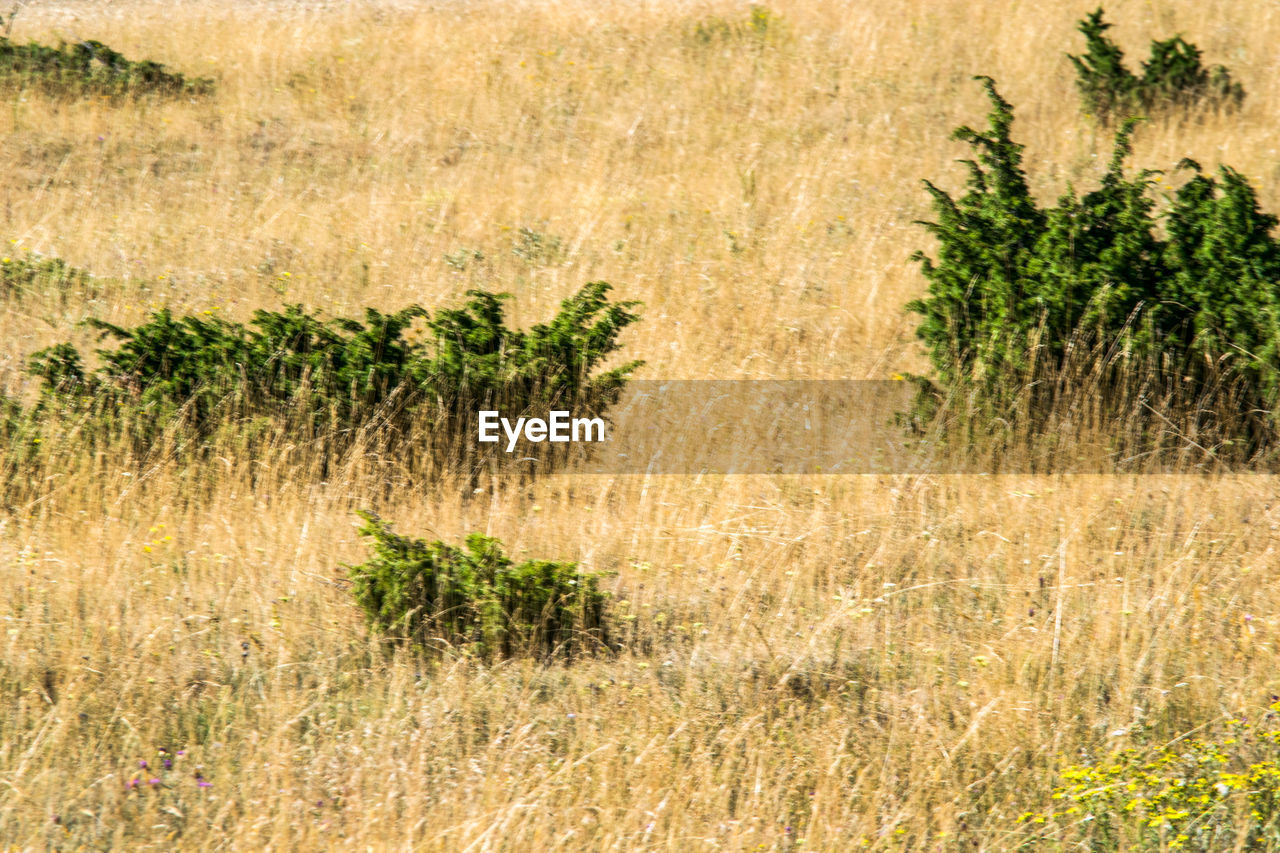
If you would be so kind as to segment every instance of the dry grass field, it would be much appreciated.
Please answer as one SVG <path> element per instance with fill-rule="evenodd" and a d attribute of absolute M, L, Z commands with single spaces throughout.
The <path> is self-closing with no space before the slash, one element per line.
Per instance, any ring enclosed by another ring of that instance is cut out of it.
<path fill-rule="evenodd" d="M 474 491 L 446 481 L 387 487 L 395 460 L 365 459 L 321 480 L 294 461 L 226 455 L 213 464 L 68 453 L 13 484 L 0 502 L 0 845 L 2 850 L 978 850 L 1039 849 L 1019 815 L 1050 808 L 1061 768 L 1129 745 L 1163 744 L 1232 716 L 1256 718 L 1280 691 L 1280 496 L 1271 476 L 553 476 Z M 965 178 L 951 129 L 981 122 L 988 106 L 972 74 L 991 74 L 1014 104 L 1034 191 L 1047 201 L 1102 174 L 1111 138 L 1081 114 L 1069 62 L 1088 3 L 797 0 L 771 5 L 767 19 L 736 2 L 195 2 L 29 2 L 13 23 L 14 40 L 98 39 L 125 54 L 219 81 L 210 98 L 114 101 L 9 93 L 0 112 L 0 233 L 11 256 L 31 250 L 93 272 L 102 286 L 63 296 L 0 297 L 0 391 L 27 401 L 37 386 L 22 368 L 31 352 L 62 340 L 93 346 L 85 317 L 135 325 L 157 306 L 246 318 L 293 301 L 333 314 L 457 303 L 468 287 L 509 291 L 517 323 L 540 322 L 584 282 L 601 279 L 643 305 L 643 320 L 625 331 L 622 356 L 646 359 L 640 378 L 885 378 L 926 367 L 904 304 L 925 290 L 912 250 L 929 247 L 922 177 L 956 189 Z M 498 537 L 517 555 L 570 560 L 606 573 L 617 616 L 646 641 L 620 654 L 552 665 L 384 654 L 353 601 L 342 565 L 365 559 L 354 510 L 373 508 L 405 532 L 457 542 L 474 530 Z M 1150 37 L 1183 33 L 1242 82 L 1249 95 L 1238 114 L 1152 122 L 1138 130 L 1133 164 L 1168 169 L 1185 156 L 1242 169 L 1270 211 L 1279 211 L 1280 7 L 1262 0 L 1116 0 L 1114 36 L 1136 61 Z"/>

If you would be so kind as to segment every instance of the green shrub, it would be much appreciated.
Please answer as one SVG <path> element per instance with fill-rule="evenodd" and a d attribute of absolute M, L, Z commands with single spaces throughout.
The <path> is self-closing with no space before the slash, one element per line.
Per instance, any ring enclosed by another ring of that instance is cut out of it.
<path fill-rule="evenodd" d="M 1100 7 L 1076 25 L 1086 38 L 1086 53 L 1080 56 L 1068 56 L 1076 69 L 1078 86 L 1087 110 L 1104 121 L 1112 118 L 1171 109 L 1183 109 L 1199 104 L 1230 108 L 1238 107 L 1244 96 L 1242 85 L 1231 80 L 1229 72 L 1220 64 L 1206 69 L 1200 62 L 1201 50 L 1179 36 L 1162 41 L 1152 41 L 1149 60 L 1144 63 L 1142 76 L 1134 75 L 1124 64 L 1122 50 L 1105 36 L 1105 31 L 1113 26 L 1103 21 L 1103 11 Z"/>
<path fill-rule="evenodd" d="M 1067 379 L 1089 375 L 1093 390 L 1115 413 L 1131 403 L 1140 408 L 1155 397 L 1191 407 L 1204 440 L 1242 441 L 1252 453 L 1275 438 L 1274 406 L 1280 386 L 1280 245 L 1271 234 L 1277 218 L 1259 210 L 1254 189 L 1241 174 L 1225 166 L 1213 177 L 1188 160 L 1178 165 L 1192 177 L 1159 206 L 1151 193 L 1161 176 L 1148 170 L 1126 178 L 1122 164 L 1130 151 L 1131 121 L 1118 132 L 1111 162 L 1097 189 L 1079 196 L 1069 189 L 1054 207 L 1042 209 L 1032 196 L 1022 166 L 1022 146 L 1011 139 L 1012 109 L 988 77 L 983 80 L 992 104 L 987 132 L 961 127 L 953 136 L 972 147 L 967 193 L 956 199 L 926 180 L 937 221 L 922 223 L 938 240 L 937 260 L 916 252 L 928 284 L 928 296 L 908 306 L 923 316 L 918 332 L 928 349 L 940 391 L 975 394 L 991 417 L 1037 428 L 1046 412 L 1076 390 Z"/>
<path fill-rule="evenodd" d="M 1060 774 L 1061 784 L 1054 792 L 1052 810 L 1025 813 L 1019 821 L 1031 830 L 1031 837 L 1023 842 L 1024 849 L 1042 849 L 1166 851 L 1274 850 L 1280 847 L 1280 733 L 1277 729 L 1278 701 L 1256 726 L 1233 719 L 1214 737 L 1178 740 L 1152 750 L 1125 749 L 1101 761 L 1065 767 Z"/>
<path fill-rule="evenodd" d="M 93 278 L 87 272 L 70 266 L 62 259 L 45 257 L 28 252 L 0 257 L 0 297 L 7 296 L 20 298 L 28 295 L 56 293 L 64 297 L 74 290 L 84 294 L 93 292 Z"/>
<path fill-rule="evenodd" d="M 188 78 L 153 61 L 132 61 L 100 42 L 84 41 L 52 47 L 30 42 L 24 45 L 0 36 L 0 82 L 12 85 L 36 87 L 55 95 L 73 95 L 96 94 L 117 96 L 153 93 L 178 96 L 208 94 L 213 90 L 214 82 L 207 78 Z"/>
<path fill-rule="evenodd" d="M 599 372 L 600 363 L 618 348 L 618 334 L 636 319 L 633 302 L 609 303 L 607 282 L 593 282 L 565 301 L 552 321 L 521 332 L 505 325 L 502 305 L 507 295 L 472 290 L 463 308 L 442 310 L 433 317 L 417 305 L 387 315 L 367 308 L 362 322 L 344 318 L 325 320 L 295 304 L 277 312 L 259 310 L 247 326 L 211 314 L 176 317 L 167 308 L 155 312 L 141 325 L 130 329 L 93 319 L 86 322 L 120 344 L 97 351 L 102 365 L 90 371 L 77 348 L 65 343 L 39 351 L 30 357 L 29 371 L 43 380 L 41 410 L 48 416 L 95 413 L 104 424 L 141 412 L 146 417 L 129 419 L 144 443 L 176 419 L 199 436 L 244 418 L 274 417 L 291 428 L 341 438 L 375 420 L 385 430 L 406 436 L 425 423 L 427 434 L 459 436 L 481 408 L 520 412 L 536 406 L 570 408 L 599 413 L 614 401 L 639 360 Z M 429 332 L 424 342 L 411 341 L 406 334 L 421 319 Z"/>
<path fill-rule="evenodd" d="M 465 549 L 399 535 L 373 513 L 361 512 L 361 534 L 369 538 L 373 555 L 367 563 L 348 567 L 357 603 L 364 612 L 372 629 L 398 644 L 410 644 L 426 649 L 464 649 L 488 660 L 530 654 L 549 659 L 608 647 L 605 594 L 598 589 L 598 575 L 580 572 L 576 563 L 538 560 L 515 563 L 503 554 L 499 541 L 475 533 L 467 538 Z"/>

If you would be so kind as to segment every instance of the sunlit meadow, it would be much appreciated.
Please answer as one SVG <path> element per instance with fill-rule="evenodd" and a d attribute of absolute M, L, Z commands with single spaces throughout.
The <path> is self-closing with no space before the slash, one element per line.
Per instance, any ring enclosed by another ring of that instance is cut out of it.
<path fill-rule="evenodd" d="M 273 455 L 228 454 L 197 465 L 163 453 L 127 458 L 69 450 L 6 488 L 0 524 L 0 847 L 15 849 L 706 850 L 1003 850 L 1034 843 L 1026 814 L 1052 810 L 1064 768 L 1264 714 L 1280 689 L 1277 483 L 1266 476 L 549 476 L 530 482 L 419 482 L 372 455 L 319 477 L 296 447 Z M 63 340 L 93 349 L 85 317 L 136 325 L 155 307 L 247 320 L 254 310 L 295 302 L 334 315 L 456 303 L 470 287 L 509 291 L 514 322 L 538 323 L 587 281 L 611 281 L 619 298 L 642 300 L 643 320 L 624 331 L 622 357 L 646 359 L 641 378 L 884 378 L 926 368 L 905 303 L 925 290 L 911 251 L 928 247 L 923 177 L 953 189 L 965 178 L 952 128 L 981 122 L 987 106 L 972 74 L 991 74 L 1014 106 L 1034 191 L 1047 201 L 1102 174 L 1112 138 L 1080 110 L 1066 53 L 1081 48 L 1074 26 L 1092 4 L 929 0 L 747 4 L 728 2 L 59 2 L 26 3 L 11 24 L 14 40 L 92 39 L 218 84 L 209 97 L 65 98 L 8 90 L 0 117 L 0 228 L 6 258 L 57 257 L 93 276 L 57 293 L 0 294 L 0 391 L 29 402 L 38 385 L 23 369 L 30 353 Z M 519 558 L 566 559 L 607 574 L 613 617 L 638 639 L 619 653 L 553 664 L 388 652 L 355 606 L 344 565 L 366 559 L 355 510 L 374 509 L 405 533 L 459 543 L 471 531 L 498 537 Z M 1166 170 L 1186 156 L 1243 170 L 1270 211 L 1280 211 L 1278 8 L 1269 2 L 1116 2 L 1106 10 L 1135 62 L 1151 37 L 1183 32 L 1248 91 L 1241 111 L 1150 122 L 1137 132 L 1133 163 Z"/>

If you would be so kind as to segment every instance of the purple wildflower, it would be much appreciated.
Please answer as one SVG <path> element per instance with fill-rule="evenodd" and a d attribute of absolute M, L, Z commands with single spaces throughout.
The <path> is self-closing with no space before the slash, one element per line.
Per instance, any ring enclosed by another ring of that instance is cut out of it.
<path fill-rule="evenodd" d="M 159 784 L 161 780 L 158 778 L 154 778 L 154 777 L 149 780 L 149 784 L 154 786 L 155 785 Z"/>

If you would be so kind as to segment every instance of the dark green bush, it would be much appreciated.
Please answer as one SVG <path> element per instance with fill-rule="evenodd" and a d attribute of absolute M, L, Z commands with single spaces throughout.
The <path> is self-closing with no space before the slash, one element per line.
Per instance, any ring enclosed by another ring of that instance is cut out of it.
<path fill-rule="evenodd" d="M 502 304 L 508 295 L 471 290 L 465 307 L 438 311 L 434 318 L 418 305 L 388 315 L 367 308 L 363 322 L 344 318 L 324 320 L 294 304 L 279 312 L 257 311 L 248 326 L 212 315 L 177 317 L 164 308 L 135 329 L 94 320 L 86 322 L 120 344 L 97 351 L 102 365 L 90 371 L 76 348 L 64 343 L 35 353 L 29 361 L 29 371 L 43 380 L 42 413 L 96 413 L 103 423 L 141 412 L 130 421 L 144 443 L 176 419 L 198 437 L 239 419 L 267 416 L 308 434 L 348 435 L 375 420 L 384 430 L 408 436 L 425 423 L 428 434 L 459 436 L 481 408 L 520 412 L 535 406 L 570 408 L 599 413 L 615 400 L 638 360 L 598 373 L 599 364 L 618 348 L 617 335 L 638 318 L 634 302 L 609 303 L 609 284 L 595 281 L 564 302 L 552 321 L 521 332 L 505 325 Z M 426 341 L 412 342 L 406 335 L 415 321 L 425 321 Z"/>
<path fill-rule="evenodd" d="M 1100 7 L 1076 25 L 1086 38 L 1086 54 L 1069 57 L 1077 72 L 1077 84 L 1087 110 L 1104 121 L 1141 113 L 1152 114 L 1163 110 L 1187 108 L 1199 104 L 1229 108 L 1237 108 L 1244 98 L 1243 86 L 1232 80 L 1228 71 L 1221 64 L 1206 68 L 1200 62 L 1201 50 L 1179 36 L 1162 41 L 1152 41 L 1149 60 L 1143 64 L 1142 76 L 1135 75 L 1124 64 L 1122 50 L 1105 36 L 1105 31 L 1113 26 L 1103 21 L 1103 11 Z"/>
<path fill-rule="evenodd" d="M 407 643 L 426 650 L 461 649 L 490 660 L 528 654 L 548 659 L 609 647 L 604 593 L 597 588 L 599 575 L 580 572 L 576 563 L 537 560 L 515 563 L 503 554 L 499 541 L 475 533 L 468 537 L 465 548 L 397 535 L 387 523 L 372 513 L 360 512 L 364 523 L 359 532 L 371 540 L 372 558 L 365 563 L 348 567 L 356 600 L 372 628 L 396 644 Z"/>
<path fill-rule="evenodd" d="M 1158 205 L 1151 192 L 1161 177 L 1148 170 L 1126 178 L 1122 164 L 1130 151 L 1131 121 L 1118 132 L 1112 161 L 1098 188 L 1079 197 L 1071 189 L 1052 207 L 1042 209 L 1031 195 L 1022 166 L 1022 146 L 1011 139 L 1012 109 L 988 77 L 983 79 L 993 107 L 985 133 L 962 126 L 954 136 L 974 148 L 966 194 L 956 199 L 926 180 L 937 219 L 923 224 L 938 240 L 937 260 L 916 252 L 928 284 L 928 297 L 909 304 L 923 318 L 917 333 L 926 343 L 941 391 L 976 392 L 991 417 L 1038 427 L 1042 414 L 1071 392 L 1066 377 L 1090 375 L 1094 392 L 1116 407 L 1157 398 L 1193 408 L 1205 440 L 1242 441 L 1254 452 L 1275 438 L 1274 407 L 1280 387 L 1280 247 L 1272 233 L 1277 218 L 1260 210 L 1252 187 L 1240 173 L 1224 165 L 1214 177 L 1189 160 L 1178 165 L 1192 177 Z"/>
<path fill-rule="evenodd" d="M 55 95 L 69 94 L 134 95 L 153 93 L 168 95 L 204 95 L 212 91 L 214 82 L 206 78 L 188 78 L 153 61 L 132 61 L 100 42 L 84 41 L 52 47 L 30 42 L 24 45 L 0 36 L 0 82 L 11 85 L 36 87 Z"/>

